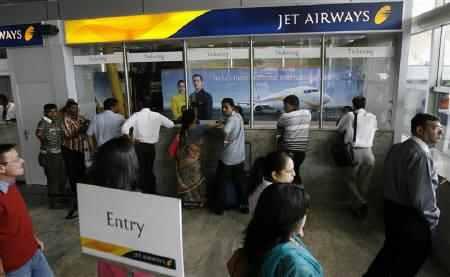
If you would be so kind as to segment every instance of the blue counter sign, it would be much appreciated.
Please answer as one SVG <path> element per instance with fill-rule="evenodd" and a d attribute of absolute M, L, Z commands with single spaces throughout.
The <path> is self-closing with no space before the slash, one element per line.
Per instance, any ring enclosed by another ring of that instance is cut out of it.
<path fill-rule="evenodd" d="M 0 26 L 0 47 L 11 47 L 24 46 L 41 45 L 43 44 L 43 40 L 41 32 L 41 24 L 35 23 L 37 24 L 28 24 L 5 26 Z"/>

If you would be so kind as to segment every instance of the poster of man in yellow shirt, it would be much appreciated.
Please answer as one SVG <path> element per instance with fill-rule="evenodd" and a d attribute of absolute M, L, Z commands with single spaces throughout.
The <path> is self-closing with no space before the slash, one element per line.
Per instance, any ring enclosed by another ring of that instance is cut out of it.
<path fill-rule="evenodd" d="M 185 92 L 186 88 L 184 80 L 179 80 L 177 83 L 178 94 L 172 96 L 171 101 L 171 107 L 172 117 L 174 121 L 178 121 L 181 117 L 183 111 L 186 107 L 186 97 Z"/>

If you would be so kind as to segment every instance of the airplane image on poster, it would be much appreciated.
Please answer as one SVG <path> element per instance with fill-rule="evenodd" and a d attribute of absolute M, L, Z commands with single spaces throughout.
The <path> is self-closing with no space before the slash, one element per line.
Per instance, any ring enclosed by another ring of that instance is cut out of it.
<path fill-rule="evenodd" d="M 279 92 L 271 94 L 261 98 L 258 97 L 255 102 L 255 106 L 254 111 L 260 113 L 278 113 L 283 111 L 283 99 L 289 95 L 296 95 L 299 99 L 300 104 L 300 108 L 304 108 L 316 111 L 320 108 L 320 93 L 318 89 L 313 87 L 307 86 L 300 86 L 296 87 L 285 89 Z M 323 97 L 323 101 L 324 105 L 328 104 L 332 100 L 330 96 L 324 93 Z"/>

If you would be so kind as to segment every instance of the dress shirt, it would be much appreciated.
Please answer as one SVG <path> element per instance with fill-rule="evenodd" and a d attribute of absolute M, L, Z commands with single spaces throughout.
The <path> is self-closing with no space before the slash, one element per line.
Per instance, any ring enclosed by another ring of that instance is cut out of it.
<path fill-rule="evenodd" d="M 16 119 L 16 108 L 15 103 L 11 102 L 9 102 L 6 107 L 7 113 L 6 111 L 6 116 L 5 120 L 7 121 Z M 0 120 L 2 120 L 3 110 L 4 112 L 4 108 L 1 104 L 0 107 Z"/>
<path fill-rule="evenodd" d="M 231 116 L 227 118 L 224 126 L 223 131 L 225 135 L 224 143 L 224 147 L 221 160 L 226 165 L 237 165 L 245 160 L 245 140 L 244 125 L 243 120 L 240 114 L 234 111 L 233 111 Z"/>
<path fill-rule="evenodd" d="M 353 148 L 369 148 L 373 146 L 373 142 L 376 130 L 377 130 L 377 120 L 375 115 L 366 111 L 365 109 L 359 109 L 356 111 L 357 115 L 357 122 L 356 139 L 354 143 L 353 138 L 354 130 L 353 126 L 354 122 L 354 112 L 349 112 L 343 116 L 338 125 L 337 128 L 339 132 L 345 132 L 344 142 L 347 143 L 353 142 Z"/>
<path fill-rule="evenodd" d="M 413 208 L 423 215 L 424 219 L 429 223 L 430 229 L 434 229 L 439 224 L 440 210 L 437 205 L 438 175 L 427 144 L 419 138 L 413 137 L 405 142 L 393 145 L 387 156 L 384 166 L 385 175 L 384 186 L 384 198 L 404 206 Z"/>
<path fill-rule="evenodd" d="M 97 146 L 100 146 L 106 142 L 114 138 L 121 136 L 121 127 L 125 120 L 125 119 L 121 114 L 115 113 L 110 110 L 105 110 L 105 111 L 95 116 L 94 117 L 89 126 L 87 133 L 90 136 L 95 136 L 97 144 Z"/>
<path fill-rule="evenodd" d="M 0 192 L 3 192 L 5 195 L 8 191 L 8 189 L 12 184 L 8 182 L 0 180 Z"/>
<path fill-rule="evenodd" d="M 167 128 L 173 128 L 174 124 L 171 120 L 164 116 L 159 113 L 151 111 L 149 108 L 143 108 L 138 112 L 134 113 L 128 120 L 126 120 L 122 127 L 122 133 L 128 135 L 131 127 L 135 128 L 134 129 L 133 134 L 134 139 L 138 140 L 138 141 L 143 143 L 154 144 L 159 141 L 159 137 L 160 127 L 163 126 Z"/>

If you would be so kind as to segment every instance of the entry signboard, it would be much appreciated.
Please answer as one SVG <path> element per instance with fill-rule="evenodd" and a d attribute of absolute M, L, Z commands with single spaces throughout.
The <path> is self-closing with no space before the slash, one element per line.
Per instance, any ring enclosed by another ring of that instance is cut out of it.
<path fill-rule="evenodd" d="M 41 24 L 35 23 L 33 24 L 12 25 L 8 26 L 0 26 L 0 47 L 9 47 L 24 46 L 43 45 L 43 39 L 41 31 Z"/>
<path fill-rule="evenodd" d="M 403 1 L 388 1 L 386 2 L 374 2 L 327 4 L 303 6 L 267 7 L 185 11 L 129 16 L 113 17 L 92 19 L 72 20 L 65 21 L 66 42 L 70 44 L 77 43 L 92 43 L 126 41 L 137 41 L 159 39 L 216 36 L 252 35 L 303 33 L 358 32 L 385 31 L 402 31 Z"/>
<path fill-rule="evenodd" d="M 140 269 L 172 276 L 184 276 L 182 238 L 181 201 L 178 199 L 113 189 L 83 184 L 77 185 L 81 243 L 83 253 L 106 259 Z"/>

